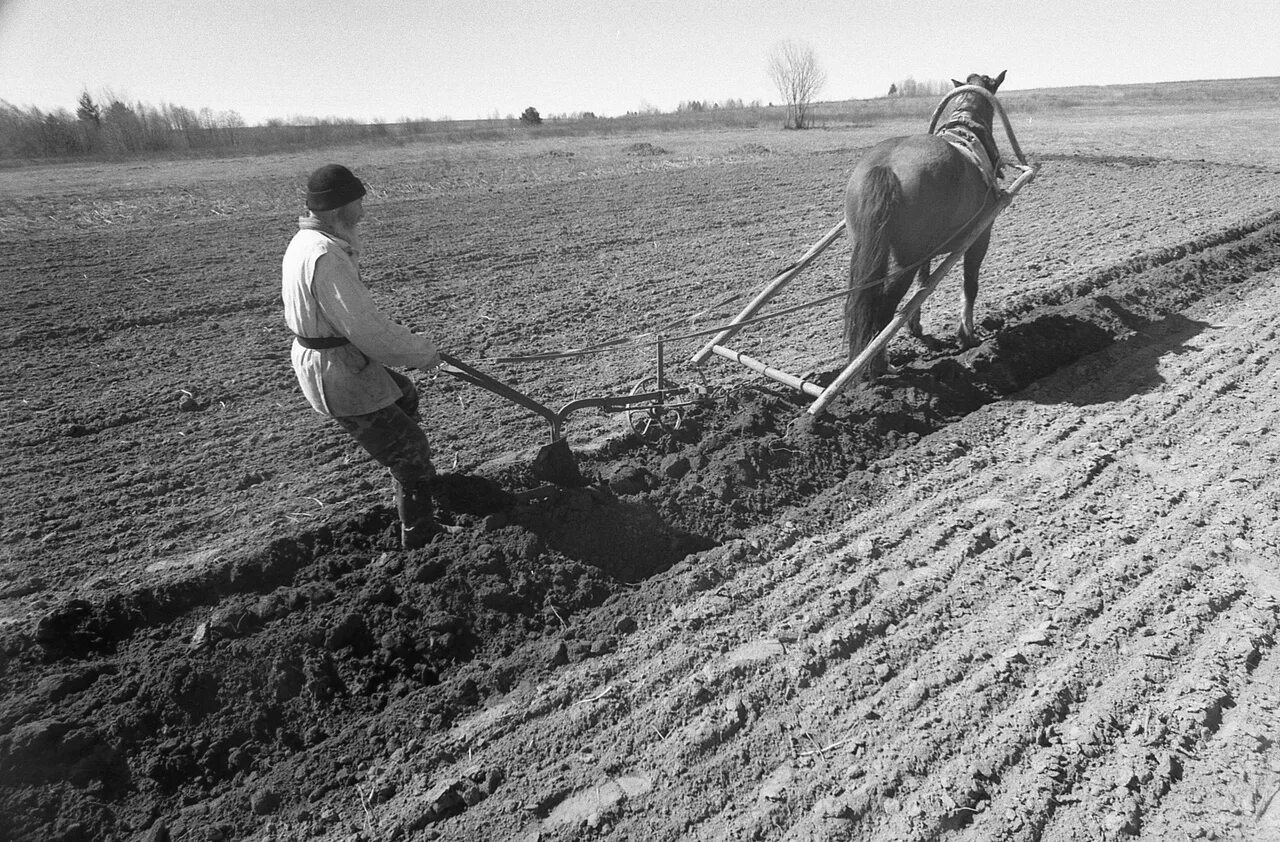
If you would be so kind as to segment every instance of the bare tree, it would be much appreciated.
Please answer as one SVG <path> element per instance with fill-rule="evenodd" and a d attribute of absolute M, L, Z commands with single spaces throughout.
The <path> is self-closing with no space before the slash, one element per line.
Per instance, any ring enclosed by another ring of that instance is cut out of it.
<path fill-rule="evenodd" d="M 787 106 L 787 128 L 804 129 L 808 124 L 808 115 L 811 104 L 827 81 L 827 71 L 819 64 L 811 46 L 805 43 L 785 40 L 775 45 L 768 55 L 768 73 Z"/>

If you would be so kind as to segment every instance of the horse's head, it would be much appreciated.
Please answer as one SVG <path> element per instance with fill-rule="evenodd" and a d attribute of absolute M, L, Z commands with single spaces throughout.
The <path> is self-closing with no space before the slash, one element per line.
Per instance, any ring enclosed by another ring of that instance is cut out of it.
<path fill-rule="evenodd" d="M 987 127 L 991 126 L 994 114 L 991 104 L 986 98 L 970 91 L 956 95 L 951 114 L 967 113 Z M 1004 80 L 1007 70 L 1002 72 L 994 78 L 981 74 L 971 73 L 964 82 L 952 79 L 954 86 L 959 87 L 966 85 L 981 87 L 992 94 L 996 93 L 1000 85 Z"/>
<path fill-rule="evenodd" d="M 969 75 L 964 83 L 953 79 L 951 80 L 956 88 L 965 85 L 981 86 L 993 94 L 996 93 L 1000 85 L 1004 79 L 1007 71 L 1003 71 L 994 79 L 985 75 L 974 73 Z"/>

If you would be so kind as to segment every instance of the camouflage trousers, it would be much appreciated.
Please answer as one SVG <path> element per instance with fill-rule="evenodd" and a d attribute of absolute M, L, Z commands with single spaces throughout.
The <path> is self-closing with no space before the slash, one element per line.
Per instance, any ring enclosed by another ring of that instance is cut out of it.
<path fill-rule="evenodd" d="M 433 521 L 434 509 L 431 501 L 430 486 L 436 475 L 427 438 L 417 421 L 418 393 L 411 379 L 397 372 L 387 370 L 401 390 L 402 396 L 396 403 L 371 413 L 353 416 L 334 416 L 336 420 L 372 458 L 389 470 L 395 482 L 396 501 L 403 527 L 409 531 Z"/>

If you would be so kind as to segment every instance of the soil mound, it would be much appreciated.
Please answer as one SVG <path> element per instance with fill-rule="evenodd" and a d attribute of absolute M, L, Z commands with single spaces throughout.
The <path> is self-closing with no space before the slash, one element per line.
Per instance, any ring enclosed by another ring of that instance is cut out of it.
<path fill-rule="evenodd" d="M 632 156 L 654 156 L 670 154 L 669 150 L 654 145 L 648 142 L 638 142 L 627 146 L 624 149 L 625 153 Z"/>

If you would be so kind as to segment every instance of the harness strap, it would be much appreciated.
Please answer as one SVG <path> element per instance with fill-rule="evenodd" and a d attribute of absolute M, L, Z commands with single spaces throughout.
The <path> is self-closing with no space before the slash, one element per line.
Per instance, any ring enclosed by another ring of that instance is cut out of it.
<path fill-rule="evenodd" d="M 997 184 L 998 175 L 1001 164 L 999 157 L 993 158 L 982 137 L 964 125 L 948 125 L 937 131 L 936 135 L 947 141 L 973 163 L 980 171 L 984 180 L 988 186 L 994 188 Z"/>
<path fill-rule="evenodd" d="M 316 350 L 320 350 L 331 349 L 341 347 L 351 343 L 348 338 L 340 336 L 320 337 L 314 338 L 295 335 L 296 341 L 305 348 Z"/>

